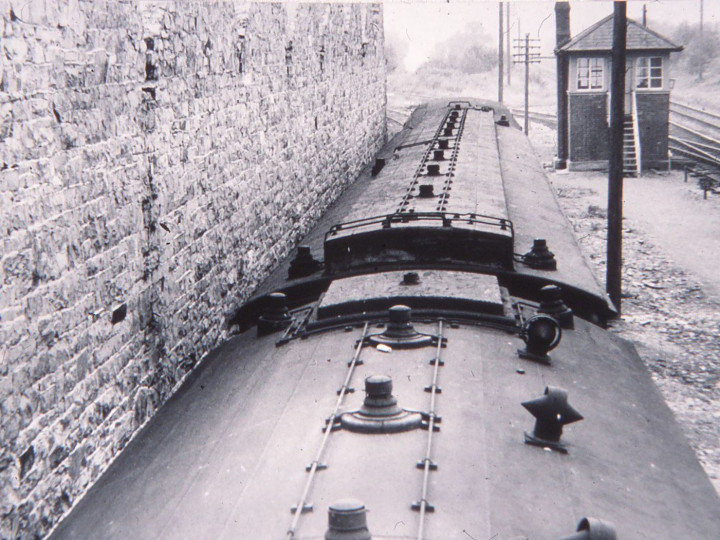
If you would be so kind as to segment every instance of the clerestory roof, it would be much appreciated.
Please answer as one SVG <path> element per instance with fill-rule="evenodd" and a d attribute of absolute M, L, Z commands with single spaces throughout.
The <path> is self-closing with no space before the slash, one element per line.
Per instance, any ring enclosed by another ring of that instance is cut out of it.
<path fill-rule="evenodd" d="M 603 52 L 608 52 L 612 50 L 613 27 L 613 15 L 609 15 L 585 30 L 555 51 L 558 52 L 586 52 L 590 51 Z M 627 19 L 626 51 L 680 51 L 684 48 L 673 43 L 656 32 L 642 25 L 631 19 Z"/>

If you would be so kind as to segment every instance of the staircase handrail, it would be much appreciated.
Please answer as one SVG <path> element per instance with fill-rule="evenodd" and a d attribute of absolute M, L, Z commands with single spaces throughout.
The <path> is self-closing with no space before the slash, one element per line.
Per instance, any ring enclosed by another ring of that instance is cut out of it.
<path fill-rule="evenodd" d="M 638 124 L 637 97 L 636 99 L 637 93 L 632 90 L 632 121 L 633 137 L 636 156 L 637 170 L 637 175 L 640 176 L 642 172 L 641 141 L 640 140 Z"/>

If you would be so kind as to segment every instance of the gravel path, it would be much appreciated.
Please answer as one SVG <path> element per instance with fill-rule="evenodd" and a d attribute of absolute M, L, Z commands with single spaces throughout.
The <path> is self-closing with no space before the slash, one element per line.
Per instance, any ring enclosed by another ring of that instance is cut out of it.
<path fill-rule="evenodd" d="M 720 274 L 717 270 L 720 259 L 720 196 L 711 194 L 704 201 L 702 192 L 691 178 L 686 184 L 680 171 L 668 173 L 649 173 L 640 178 L 627 178 L 624 187 L 623 256 L 623 317 L 612 324 L 612 330 L 635 343 L 639 353 L 680 423 L 716 489 L 720 493 L 720 341 L 717 335 L 720 328 Z M 548 176 L 555 189 L 560 204 L 573 226 L 581 246 L 594 267 L 601 282 L 605 279 L 607 173 L 577 173 L 559 174 L 550 172 Z M 531 128 L 531 138 L 542 161 L 550 161 L 554 144 L 554 132 L 534 124 Z"/>

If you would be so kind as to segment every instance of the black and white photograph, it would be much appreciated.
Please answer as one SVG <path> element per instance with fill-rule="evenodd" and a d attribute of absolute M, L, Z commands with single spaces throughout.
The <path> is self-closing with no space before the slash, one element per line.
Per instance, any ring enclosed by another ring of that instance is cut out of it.
<path fill-rule="evenodd" d="M 716 540 L 720 539 L 720 6 L 718 0 L 363 0 L 306 2 L 219 0 L 0 0 L 0 540 Z"/>

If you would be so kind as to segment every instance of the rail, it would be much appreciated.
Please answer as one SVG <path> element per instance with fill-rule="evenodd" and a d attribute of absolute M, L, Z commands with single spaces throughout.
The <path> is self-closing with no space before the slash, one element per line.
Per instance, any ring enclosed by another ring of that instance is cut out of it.
<path fill-rule="evenodd" d="M 441 358 L 441 351 L 444 340 L 443 333 L 443 322 L 441 319 L 438 323 L 438 342 L 435 356 L 432 361 L 434 366 L 432 383 L 428 388 L 431 394 L 427 423 L 428 435 L 425 456 L 417 465 L 423 469 L 423 480 L 420 500 L 412 505 L 420 513 L 417 540 L 423 540 L 424 534 L 424 529 L 425 515 L 427 511 L 433 512 L 434 508 L 428 501 L 428 495 L 430 471 L 436 469 L 437 465 L 432 462 L 432 445 L 433 433 L 436 429 L 436 424 L 439 420 L 436 410 L 436 397 L 439 391 L 437 384 L 439 372 L 439 367 L 444 364 Z"/>
<path fill-rule="evenodd" d="M 297 505 L 293 510 L 293 518 L 290 526 L 286 534 L 287 539 L 295 538 L 295 535 L 301 514 L 312 509 L 307 504 L 309 493 L 317 471 L 327 467 L 321 464 L 321 460 L 330 435 L 337 418 L 339 410 L 348 391 L 350 382 L 359 358 L 368 329 L 368 322 L 365 322 L 362 332 L 362 337 L 358 340 L 353 357 L 349 364 L 348 370 L 343 384 L 338 392 L 338 396 L 333 412 L 327 421 L 322 440 L 317 452 L 314 460 L 308 468 L 309 475 L 307 479 L 300 499 Z"/>
<path fill-rule="evenodd" d="M 397 213 L 370 217 L 342 223 L 332 226 L 325 235 L 325 241 L 343 231 L 350 231 L 361 228 L 379 225 L 384 229 L 392 228 L 393 225 L 413 223 L 428 224 L 441 223 L 443 227 L 451 227 L 453 223 L 475 225 L 483 225 L 496 228 L 502 231 L 509 231 L 510 236 L 514 239 L 514 231 L 512 222 L 508 219 L 472 213 L 432 212 L 410 212 L 406 213 Z"/>

